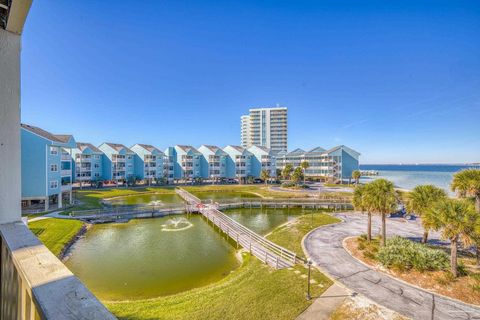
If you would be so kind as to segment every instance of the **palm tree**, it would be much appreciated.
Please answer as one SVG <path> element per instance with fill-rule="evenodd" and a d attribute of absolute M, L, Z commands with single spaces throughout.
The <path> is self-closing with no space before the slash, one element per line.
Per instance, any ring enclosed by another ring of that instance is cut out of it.
<path fill-rule="evenodd" d="M 302 168 L 298 167 L 296 167 L 292 175 L 292 180 L 297 184 L 301 181 L 303 177 L 303 173 Z"/>
<path fill-rule="evenodd" d="M 362 211 L 362 215 L 366 209 L 367 211 L 368 216 L 367 235 L 367 239 L 370 243 L 371 239 L 371 212 L 367 209 L 365 201 L 365 197 L 367 185 L 357 185 L 354 190 L 353 196 L 352 203 L 356 211 Z"/>
<path fill-rule="evenodd" d="M 310 166 L 309 162 L 305 160 L 301 162 L 300 166 L 303 170 L 303 182 L 305 185 L 306 173 L 306 168 L 307 170 Z"/>
<path fill-rule="evenodd" d="M 268 181 L 269 177 L 270 179 L 270 175 L 268 171 L 269 170 L 265 170 L 265 169 L 261 171 L 260 177 L 263 181 L 264 180 L 266 187 L 268 183 Z"/>
<path fill-rule="evenodd" d="M 282 174 L 283 178 L 287 180 L 289 180 L 294 169 L 292 165 L 293 164 L 287 163 L 283 169 Z"/>
<path fill-rule="evenodd" d="M 441 231 L 441 235 L 443 239 L 450 240 L 451 244 L 451 272 L 455 278 L 458 276 L 457 251 L 459 242 L 463 242 L 465 245 L 469 245 L 472 240 L 470 236 L 472 230 L 474 226 L 478 225 L 479 216 L 475 212 L 471 204 L 463 200 L 451 199 L 447 198 L 438 202 L 428 211 L 428 215 L 432 217 L 432 220 L 435 220 L 436 229 Z"/>
<path fill-rule="evenodd" d="M 354 170 L 352 173 L 352 179 L 354 179 L 356 184 L 358 185 L 360 177 L 361 177 L 361 172 L 358 170 Z"/>
<path fill-rule="evenodd" d="M 451 187 L 452 191 L 457 192 L 458 195 L 463 198 L 468 196 L 475 198 L 475 209 L 480 215 L 480 170 L 476 169 L 468 169 L 459 172 L 455 174 L 452 182 Z"/>
<path fill-rule="evenodd" d="M 475 208 L 476 212 L 480 215 L 480 170 L 476 169 L 466 169 L 468 170 L 463 170 L 455 174 L 453 180 L 451 184 L 451 189 L 455 192 L 462 198 L 470 197 L 474 197 L 475 201 Z M 480 244 L 478 241 L 474 241 L 475 243 L 476 261 L 477 267 L 480 267 Z"/>
<path fill-rule="evenodd" d="M 370 183 L 369 183 L 365 189 L 365 197 L 364 195 L 365 206 L 367 210 L 373 213 L 380 214 L 382 218 L 382 234 L 381 245 L 385 247 L 386 241 L 386 214 L 392 213 L 396 209 L 397 203 L 397 199 L 396 194 L 393 183 L 385 179 L 378 179 Z"/>
<path fill-rule="evenodd" d="M 422 223 L 424 230 L 423 238 L 422 239 L 422 243 L 426 243 L 427 241 L 430 228 L 429 227 L 429 221 L 424 221 L 423 217 L 424 213 L 428 211 L 435 203 L 446 198 L 447 196 L 446 192 L 442 189 L 439 188 L 432 185 L 417 185 L 408 195 L 407 208 L 408 212 L 413 212 L 419 215 L 422 219 Z"/>

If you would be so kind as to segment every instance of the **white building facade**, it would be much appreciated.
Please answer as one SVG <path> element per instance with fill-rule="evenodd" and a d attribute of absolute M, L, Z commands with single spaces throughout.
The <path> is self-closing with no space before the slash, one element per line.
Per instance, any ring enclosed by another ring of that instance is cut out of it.
<path fill-rule="evenodd" d="M 288 148 L 288 134 L 287 111 L 287 107 L 277 107 L 273 108 L 258 108 L 249 110 L 249 115 L 243 115 L 241 118 L 241 144 L 243 148 L 248 148 L 254 145 L 261 146 L 271 149 L 272 152 L 285 152 Z"/>

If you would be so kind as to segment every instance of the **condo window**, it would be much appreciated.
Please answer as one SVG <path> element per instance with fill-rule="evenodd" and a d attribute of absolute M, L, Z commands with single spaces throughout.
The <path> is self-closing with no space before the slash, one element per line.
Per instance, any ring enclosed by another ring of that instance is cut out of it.
<path fill-rule="evenodd" d="M 52 181 L 50 181 L 50 187 L 51 189 L 55 189 L 58 188 L 58 181 L 54 180 Z"/>
<path fill-rule="evenodd" d="M 53 155 L 57 155 L 58 153 L 58 148 L 53 146 L 50 146 L 50 154 Z"/>
<path fill-rule="evenodd" d="M 57 164 L 51 164 L 50 167 L 50 171 L 52 172 L 56 172 L 58 171 L 58 167 Z"/>

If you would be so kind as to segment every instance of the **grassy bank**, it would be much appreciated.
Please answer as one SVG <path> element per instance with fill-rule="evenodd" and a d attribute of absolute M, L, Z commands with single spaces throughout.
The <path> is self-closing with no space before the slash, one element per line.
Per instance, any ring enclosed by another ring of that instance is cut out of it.
<path fill-rule="evenodd" d="M 101 199 L 103 199 L 124 196 L 159 193 L 164 194 L 174 194 L 175 192 L 173 187 L 153 187 L 131 188 L 125 188 L 120 187 L 116 188 L 101 189 L 85 190 L 75 190 L 75 198 L 81 203 L 75 206 L 72 210 L 81 210 L 101 208 Z"/>
<path fill-rule="evenodd" d="M 64 247 L 72 240 L 82 227 L 83 223 L 77 220 L 71 220 L 50 218 L 31 222 L 29 224 L 29 228 L 44 244 L 49 250 L 57 256 L 58 256 Z"/>
<path fill-rule="evenodd" d="M 308 213 L 299 217 L 293 221 L 278 228 L 267 237 L 272 241 L 281 246 L 302 255 L 303 253 L 301 242 L 304 236 L 310 231 L 320 226 L 339 222 L 340 220 L 330 215 L 319 212 L 311 212 L 313 213 Z"/>
<path fill-rule="evenodd" d="M 247 254 L 243 254 L 243 262 L 242 266 L 220 281 L 207 286 L 171 296 L 152 299 L 122 302 L 106 302 L 107 307 L 120 319 L 253 319 L 293 319 L 312 303 L 305 299 L 307 270 L 302 266 L 276 271 Z M 313 228 L 339 220 L 323 213 L 314 213 L 314 222 L 311 226 L 307 216 L 299 217 L 295 227 L 281 227 L 273 231 L 268 237 L 273 240 L 279 242 L 292 250 L 299 250 L 300 242 L 304 235 Z M 316 270 L 312 269 L 312 276 L 314 280 L 311 287 L 313 296 L 318 296 L 332 284 L 331 280 Z"/>
<path fill-rule="evenodd" d="M 299 198 L 306 197 L 306 195 L 294 192 L 288 192 L 274 191 L 262 184 L 255 185 L 215 185 L 193 186 L 187 186 L 183 188 L 190 192 L 196 193 L 207 192 L 211 193 L 218 192 L 226 192 L 249 193 L 258 196 L 266 198 Z"/>

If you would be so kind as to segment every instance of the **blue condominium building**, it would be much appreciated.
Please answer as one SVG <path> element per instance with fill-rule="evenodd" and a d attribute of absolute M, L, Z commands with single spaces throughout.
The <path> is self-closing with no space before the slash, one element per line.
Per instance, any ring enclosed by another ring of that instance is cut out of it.
<path fill-rule="evenodd" d="M 271 149 L 261 146 L 252 145 L 254 146 L 249 147 L 248 150 L 253 156 L 251 162 L 251 175 L 255 177 L 260 177 L 263 170 L 265 170 L 268 172 L 269 176 L 273 178 L 276 177 L 276 160 L 275 153 Z"/>
<path fill-rule="evenodd" d="M 103 170 L 102 161 L 103 153 L 101 150 L 89 143 L 76 142 L 76 148 L 72 149 L 72 153 L 74 173 L 73 177 L 75 182 L 79 182 L 80 186 L 84 183 L 92 183 L 98 181 L 104 180 L 103 175 Z"/>
<path fill-rule="evenodd" d="M 353 171 L 359 169 L 359 159 L 360 153 L 344 145 L 340 145 L 327 150 L 320 147 L 315 148 L 309 151 L 305 151 L 301 149 L 296 149 L 287 153 L 277 154 L 276 164 L 277 168 L 282 170 L 286 164 L 291 164 L 294 168 L 299 166 L 303 161 L 307 161 L 309 164 L 309 168 L 305 170 L 305 177 L 310 178 L 325 180 L 333 182 L 340 182 L 350 180 Z"/>
<path fill-rule="evenodd" d="M 248 178 L 249 177 L 253 176 L 252 171 L 252 162 L 253 154 L 244 147 L 239 146 L 227 145 L 223 150 L 228 154 L 227 163 L 227 178 L 236 178 L 239 183 L 246 183 Z"/>
<path fill-rule="evenodd" d="M 227 162 L 228 154 L 220 148 L 216 146 L 210 145 L 203 145 L 197 149 L 202 154 L 201 161 L 201 172 L 202 178 L 211 180 L 212 182 L 227 178 Z"/>
<path fill-rule="evenodd" d="M 111 180 L 125 183 L 128 179 L 133 178 L 135 174 L 134 167 L 134 159 L 135 153 L 128 148 L 122 144 L 112 143 L 102 143 L 98 148 L 103 152 L 102 159 L 102 168 L 103 172 L 102 175 L 105 180 Z"/>
<path fill-rule="evenodd" d="M 21 124 L 21 157 L 22 179 L 22 208 L 37 208 L 45 211 L 56 208 L 61 208 L 65 202 L 72 203 L 72 166 L 71 149 L 75 148 L 76 144 L 73 136 L 53 134 L 40 128 L 31 125 Z"/>
<path fill-rule="evenodd" d="M 148 181 L 149 184 L 155 180 L 164 179 L 168 181 L 169 176 L 174 174 L 170 172 L 170 167 L 169 163 L 168 158 L 162 151 L 155 147 L 151 145 L 143 144 L 136 144 L 130 148 L 135 154 L 134 159 L 135 176 L 140 179 Z"/>
<path fill-rule="evenodd" d="M 353 171 L 358 169 L 360 153 L 344 145 L 337 146 L 328 150 L 318 147 L 308 151 L 298 149 L 288 152 L 274 152 L 267 147 L 254 145 L 247 148 L 241 146 L 229 145 L 222 149 L 213 145 L 203 145 L 197 149 L 188 145 L 178 145 L 168 148 L 164 153 L 154 146 L 145 144 L 136 144 L 129 148 L 119 143 L 103 143 L 98 148 L 89 143 L 76 143 L 72 135 L 55 135 L 37 127 L 21 124 L 22 158 L 22 207 L 43 207 L 46 211 L 54 205 L 61 206 L 65 203 L 72 201 L 72 182 L 91 183 L 98 181 L 111 180 L 119 182 L 126 182 L 131 178 L 139 179 L 150 183 L 160 181 L 170 183 L 177 181 L 193 181 L 200 178 L 216 182 L 226 179 L 235 179 L 240 183 L 246 183 L 251 178 L 260 178 L 263 170 L 267 170 L 271 178 L 277 177 L 277 169 L 281 170 L 289 163 L 295 168 L 305 161 L 309 162 L 309 168 L 304 171 L 307 178 L 329 181 L 337 183 L 350 180 Z"/>
<path fill-rule="evenodd" d="M 201 163 L 202 153 L 193 147 L 188 145 L 177 145 L 173 147 L 169 147 L 166 151 L 166 154 L 172 162 L 173 164 L 174 178 L 175 180 L 192 181 L 198 178 L 202 178 L 201 167 Z"/>

